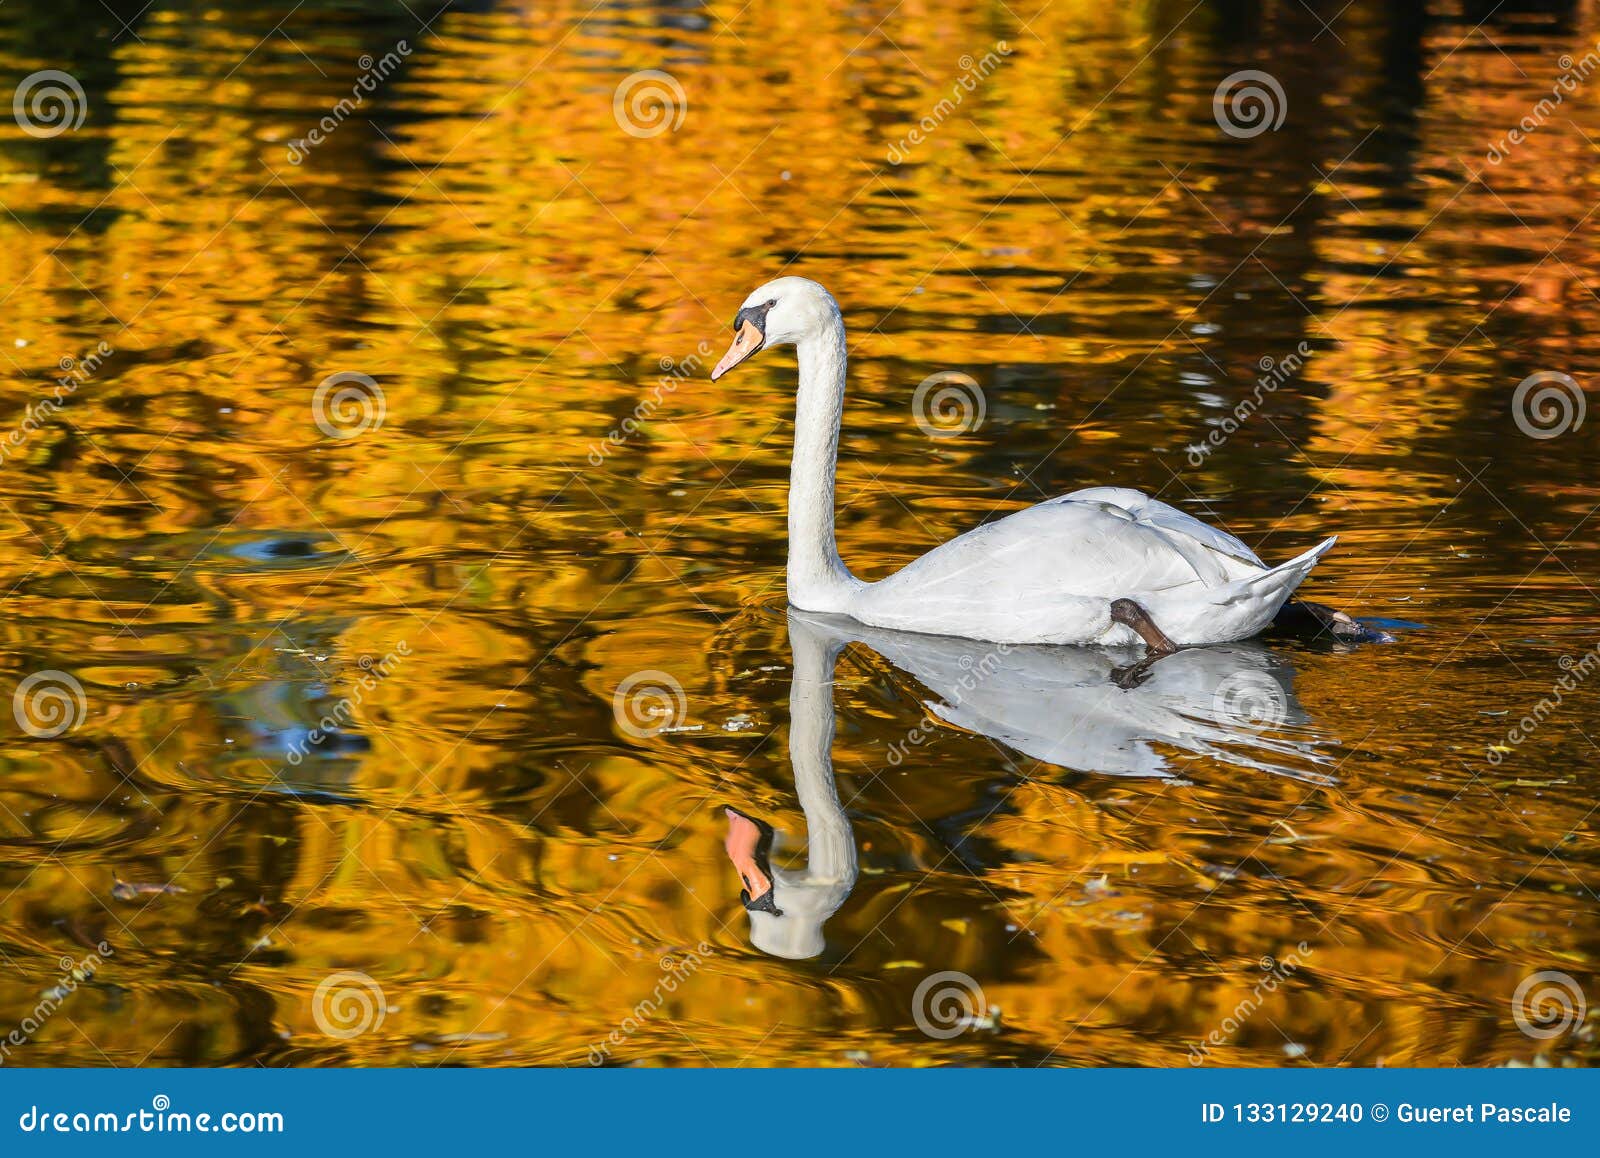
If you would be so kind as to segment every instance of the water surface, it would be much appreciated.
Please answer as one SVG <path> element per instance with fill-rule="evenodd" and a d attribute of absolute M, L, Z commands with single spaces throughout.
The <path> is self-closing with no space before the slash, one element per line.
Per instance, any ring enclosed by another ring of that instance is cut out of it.
<path fill-rule="evenodd" d="M 1535 372 L 1596 381 L 1596 105 L 1569 98 L 1495 164 L 1488 154 L 1600 40 L 1591 5 L 1341 4 L 682 4 L 156 4 L 0 7 L 2 75 L 68 70 L 86 90 L 84 123 L 48 139 L 0 125 L 1 417 L 18 427 L 74 365 L 93 367 L 0 467 L 0 625 L 9 690 L 46 671 L 82 686 L 60 735 L 0 714 L 0 1011 L 18 1025 L 74 966 L 86 974 L 7 1064 L 590 1064 L 734 1065 L 1157 1064 L 1373 1065 L 1594 1062 L 1595 1021 L 1535 1038 L 1512 1015 L 1520 982 L 1558 971 L 1600 1007 L 1592 651 L 1597 646 L 1596 423 L 1530 438 L 1513 394 Z M 808 678 L 782 595 L 793 359 L 770 353 L 713 386 L 704 377 L 746 292 L 783 270 L 821 279 L 840 298 L 851 334 L 851 396 L 838 466 L 841 553 L 868 579 L 987 519 L 1083 485 L 1133 485 L 1228 528 L 1274 562 L 1338 533 L 1307 594 L 1397 626 L 1398 643 L 1354 650 L 1278 640 L 1165 661 L 1129 688 L 1118 657 L 1014 655 L 824 631 Z M 773 866 L 814 891 L 815 929 L 785 941 L 754 934 L 723 846 L 729 803 L 777 827 Z M 1212 98 L 1221 79 L 1266 69 L 1283 89 L 1284 124 L 1251 137 L 1222 132 Z M 938 438 L 914 421 L 914 387 L 936 370 L 968 373 L 982 390 L 982 424 Z M 618 123 L 617 86 L 644 69 L 666 72 L 683 92 L 677 127 L 637 136 Z M 918 1026 L 919 985 L 951 971 L 983 994 L 953 1037 Z M 335 372 L 368 375 L 383 403 L 318 425 L 313 392 Z M 299 143 L 404 39 L 404 62 L 297 160 Z M 1207 439 L 1246 398 L 1254 408 L 1219 444 Z"/>

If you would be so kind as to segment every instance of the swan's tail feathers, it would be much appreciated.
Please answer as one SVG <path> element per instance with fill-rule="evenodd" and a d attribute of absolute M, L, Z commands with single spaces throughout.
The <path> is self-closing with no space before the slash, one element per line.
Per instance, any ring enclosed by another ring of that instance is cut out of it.
<path fill-rule="evenodd" d="M 1243 581 L 1242 586 L 1254 596 L 1278 596 L 1287 599 L 1311 571 L 1322 556 L 1337 543 L 1337 536 L 1331 536 L 1316 546 L 1287 562 L 1266 570 Z"/>

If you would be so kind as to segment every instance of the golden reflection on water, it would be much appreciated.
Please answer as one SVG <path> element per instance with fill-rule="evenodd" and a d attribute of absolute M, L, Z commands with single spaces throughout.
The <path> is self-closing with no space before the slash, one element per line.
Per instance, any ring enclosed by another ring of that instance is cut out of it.
<path fill-rule="evenodd" d="M 1544 1042 L 1518 1032 L 1509 1002 L 1527 974 L 1563 970 L 1597 1003 L 1594 701 L 1581 689 L 1496 767 L 1484 755 L 1595 642 L 1594 426 L 1535 441 L 1513 424 L 1511 390 L 1535 370 L 1594 377 L 1595 107 L 1573 101 L 1495 166 L 1485 154 L 1600 36 L 1587 2 L 1542 19 L 1433 4 L 1425 21 L 1358 0 L 1325 33 L 1307 6 L 930 3 L 899 7 L 482 5 L 402 17 L 242 4 L 147 11 L 133 36 L 72 37 L 84 11 L 0 15 L 6 76 L 65 67 L 89 92 L 84 126 L 48 140 L 5 129 L 0 158 L 5 411 L 18 417 L 103 340 L 113 352 L 0 469 L 0 568 L 9 677 L 63 670 L 85 689 L 82 723 L 53 740 L 7 728 L 0 754 L 0 1011 L 14 1024 L 98 941 L 113 951 L 11 1064 L 580 1064 L 656 990 L 667 958 L 688 976 L 612 1057 L 647 1064 L 1180 1064 L 1301 941 L 1307 963 L 1209 1056 L 1217 1064 L 1593 1062 L 1593 1025 Z M 792 361 L 771 354 L 712 387 L 692 358 L 717 353 L 744 293 L 789 263 L 836 292 L 852 331 L 852 397 L 840 455 L 841 551 L 868 578 L 987 517 L 1084 484 L 1134 485 L 1223 523 L 1275 560 L 1338 532 L 1312 596 L 1370 615 L 1424 624 L 1395 646 L 1344 652 L 1272 645 L 1333 785 L 1159 743 L 1165 780 L 1043 764 L 978 732 L 947 726 L 892 763 L 931 691 L 862 642 L 838 662 L 832 766 L 861 867 L 815 962 L 784 962 L 752 949 L 722 846 L 725 802 L 773 822 L 792 868 L 807 828 L 795 795 L 782 569 Z M 1220 133 L 1211 97 L 1222 76 L 1266 62 L 1286 92 L 1286 127 L 1246 140 Z M 910 420 L 911 387 L 949 368 L 975 375 L 988 403 L 980 430 L 935 441 Z M 917 983 L 940 969 L 969 973 L 1000 1021 L 936 1041 L 911 1016 Z M 318 430 L 311 392 L 336 370 L 368 374 L 383 390 L 383 424 L 343 440 Z M 688 100 L 677 131 L 630 136 L 612 110 L 623 77 L 664 69 Z M 641 738 L 618 726 L 612 695 L 635 672 L 662 671 L 685 689 L 677 728 Z M 367 973 L 382 990 L 365 1033 L 342 1038 L 318 1022 L 317 987 L 340 970 Z M 1304 370 L 1198 467 L 1188 454 L 1274 363 L 1308 345 Z M 406 65 L 296 165 L 288 152 L 403 37 Z M 899 166 L 887 154 L 1000 41 L 1004 59 Z M 305 750 L 307 732 L 400 648 L 334 739 Z M 605 438 L 642 405 L 648 419 L 616 449 Z"/>

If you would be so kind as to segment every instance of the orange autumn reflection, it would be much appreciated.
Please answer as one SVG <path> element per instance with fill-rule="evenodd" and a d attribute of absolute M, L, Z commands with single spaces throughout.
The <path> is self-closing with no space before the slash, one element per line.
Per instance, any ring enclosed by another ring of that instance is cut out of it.
<path fill-rule="evenodd" d="M 1593 1016 L 1543 1040 L 1520 1031 L 1510 1002 L 1524 977 L 1559 970 L 1599 1008 L 1593 689 L 1579 688 L 1521 744 L 1505 738 L 1596 636 L 1595 423 L 1539 440 L 1518 429 L 1512 390 L 1536 371 L 1596 382 L 1595 104 L 1573 99 L 1496 164 L 1487 153 L 1600 37 L 1592 4 L 1487 15 L 1474 5 L 1183 4 L 601 5 L 276 6 L 245 1 L 199 10 L 95 11 L 0 12 L 6 75 L 64 68 L 87 93 L 83 125 L 48 138 L 0 124 L 0 277 L 6 308 L 0 548 L 7 686 L 53 671 L 82 688 L 72 727 L 51 737 L 0 711 L 0 1039 L 63 983 L 59 959 L 110 948 L 4 1060 L 24 1065 L 590 1064 L 701 1065 L 1188 1065 L 1199 1042 L 1209 1064 L 1590 1064 L 1598 1057 Z M 782 582 L 793 360 L 772 353 L 713 385 L 706 378 L 744 294 L 782 269 L 823 280 L 845 307 L 853 362 L 839 469 L 840 552 L 867 579 L 988 518 L 1082 485 L 1133 485 L 1223 525 L 1275 560 L 1338 533 L 1309 594 L 1397 625 L 1399 644 L 1344 652 L 1279 640 L 1192 675 L 1193 702 L 1144 700 L 1096 667 L 1071 668 L 1038 715 L 1096 723 L 1043 757 L 1027 732 L 941 718 L 952 660 L 844 639 L 826 700 L 800 698 Z M 773 826 L 770 870 L 816 908 L 815 928 L 764 941 L 724 850 L 729 805 Z M 1266 66 L 1283 88 L 1284 127 L 1245 138 L 1221 131 L 1213 93 L 1228 74 Z M 970 374 L 984 398 L 983 423 L 957 438 L 931 438 L 912 417 L 913 389 L 936 370 Z M 1239 669 L 1282 690 L 1284 714 L 1265 735 L 1218 726 L 1209 691 Z M 959 1033 L 930 1037 L 913 1012 L 921 981 L 958 971 L 982 992 Z M 1303 364 L 1196 465 L 1189 455 L 1282 359 L 1306 348 Z M 370 381 L 357 431 L 312 406 L 333 374 Z M 614 697 L 639 672 L 678 689 L 622 728 Z M 1239 1007 L 1302 942 L 1301 963 L 1243 1019 Z M 637 109 L 618 90 L 637 73 L 655 86 Z M 360 82 L 391 51 L 404 62 L 367 90 Z"/>

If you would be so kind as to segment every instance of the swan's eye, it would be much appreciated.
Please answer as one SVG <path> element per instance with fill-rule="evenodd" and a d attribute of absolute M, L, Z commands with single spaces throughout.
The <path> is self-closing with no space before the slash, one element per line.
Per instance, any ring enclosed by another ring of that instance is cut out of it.
<path fill-rule="evenodd" d="M 765 308 L 769 310 L 777 304 L 775 298 L 767 302 Z"/>

